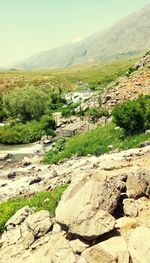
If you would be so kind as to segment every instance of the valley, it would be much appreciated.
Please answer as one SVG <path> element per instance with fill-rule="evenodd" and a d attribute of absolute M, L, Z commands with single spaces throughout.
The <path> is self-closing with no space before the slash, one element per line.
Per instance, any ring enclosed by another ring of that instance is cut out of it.
<path fill-rule="evenodd" d="M 80 41 L 36 55 L 9 68 L 0 70 L 0 263 L 146 263 L 150 263 L 150 114 L 150 56 L 149 45 L 150 7 L 149 5 L 138 12 L 129 16 L 110 28 Z"/>

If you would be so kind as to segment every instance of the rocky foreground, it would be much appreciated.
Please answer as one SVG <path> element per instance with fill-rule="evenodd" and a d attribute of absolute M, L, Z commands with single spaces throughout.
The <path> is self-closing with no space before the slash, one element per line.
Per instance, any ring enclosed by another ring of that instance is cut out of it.
<path fill-rule="evenodd" d="M 1 201 L 20 194 L 27 196 L 40 189 L 52 189 L 61 184 L 66 183 L 70 183 L 61 200 L 56 210 L 56 214 L 55 218 L 50 218 L 48 211 L 35 212 L 34 208 L 25 207 L 18 211 L 6 224 L 4 232 L 0 239 L 0 263 L 8 262 L 13 263 L 76 263 L 150 263 L 150 159 L 150 145 L 142 148 L 125 151 L 118 153 L 107 154 L 99 157 L 92 156 L 80 158 L 73 158 L 57 165 L 46 166 L 29 162 L 22 165 L 23 174 L 17 174 L 17 169 L 13 178 L 8 178 L 8 174 L 1 179 Z M 40 180 L 32 180 L 40 177 Z"/>

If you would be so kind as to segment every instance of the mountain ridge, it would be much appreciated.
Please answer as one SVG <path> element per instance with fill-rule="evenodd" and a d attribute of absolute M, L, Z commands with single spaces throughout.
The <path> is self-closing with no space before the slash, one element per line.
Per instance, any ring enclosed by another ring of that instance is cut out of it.
<path fill-rule="evenodd" d="M 144 53 L 145 51 L 149 50 L 150 44 L 150 5 L 147 5 L 138 12 L 132 14 L 122 19 L 109 28 L 103 31 L 99 31 L 90 36 L 89 36 L 77 43 L 68 43 L 65 45 L 41 52 L 32 56 L 21 62 L 12 66 L 20 69 L 53 68 L 63 68 L 68 67 L 74 65 L 92 62 L 98 62 L 117 59 L 123 57 L 131 56 Z"/>

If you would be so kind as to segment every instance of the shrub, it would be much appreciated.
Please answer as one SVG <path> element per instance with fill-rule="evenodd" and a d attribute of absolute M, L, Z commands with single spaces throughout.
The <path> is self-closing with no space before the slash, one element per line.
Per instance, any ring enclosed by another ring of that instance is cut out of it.
<path fill-rule="evenodd" d="M 93 109 L 89 109 L 86 113 L 86 115 L 90 117 L 92 122 L 95 122 L 100 118 L 104 116 L 109 116 L 109 115 L 108 111 L 102 109 L 92 108 Z"/>
<path fill-rule="evenodd" d="M 66 118 L 76 114 L 75 111 L 76 107 L 77 109 L 78 103 L 73 103 L 69 105 L 68 106 L 63 108 L 61 112 L 62 113 L 62 117 L 65 117 Z"/>
<path fill-rule="evenodd" d="M 55 122 L 51 117 L 47 116 L 43 116 L 41 120 L 39 121 L 34 120 L 26 123 L 26 124 L 19 123 L 17 124 L 13 124 L 10 126 L 8 126 L 0 127 L 0 143 L 9 144 L 14 144 L 29 143 L 37 141 L 41 139 L 42 135 L 54 135 L 54 131 L 53 130 L 55 127 Z"/>
<path fill-rule="evenodd" d="M 4 117 L 6 117 L 6 115 L 3 109 L 3 103 L 2 96 L 0 96 L 0 122 L 3 121 Z"/>
<path fill-rule="evenodd" d="M 51 131 L 56 129 L 56 123 L 54 119 L 52 119 L 51 115 L 45 115 L 41 118 L 41 122 L 40 120 L 42 130 L 46 132 L 45 133 L 48 135 L 51 135 Z"/>
<path fill-rule="evenodd" d="M 56 110 L 59 109 L 67 103 L 65 98 L 64 97 L 63 98 L 61 94 L 53 93 L 51 96 L 49 108 L 52 110 Z"/>
<path fill-rule="evenodd" d="M 4 104 L 4 108 L 8 116 L 14 117 L 15 118 L 19 118 L 23 121 L 29 121 L 34 119 L 38 120 L 45 112 L 49 98 L 48 94 L 46 92 L 39 88 L 37 88 L 33 86 L 28 86 L 21 89 L 16 89 L 8 94 L 4 96 L 3 100 Z"/>
<path fill-rule="evenodd" d="M 150 96 L 140 96 L 138 99 L 130 101 L 128 101 L 114 108 L 113 113 L 112 111 L 113 117 L 113 119 L 116 124 L 117 125 L 124 129 L 125 133 L 130 135 L 139 133 L 146 130 L 150 128 Z"/>
<path fill-rule="evenodd" d="M 137 70 L 136 67 L 131 67 L 133 66 L 129 67 L 129 68 L 126 73 L 125 75 L 128 77 L 134 72 Z"/>

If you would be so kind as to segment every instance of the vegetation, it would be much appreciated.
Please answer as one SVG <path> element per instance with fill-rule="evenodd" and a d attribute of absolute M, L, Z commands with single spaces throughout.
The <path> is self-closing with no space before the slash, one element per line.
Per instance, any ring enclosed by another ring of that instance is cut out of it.
<path fill-rule="evenodd" d="M 67 90 L 72 90 L 78 88 L 78 82 L 81 81 L 88 83 L 90 88 L 94 89 L 99 88 L 103 88 L 112 81 L 114 81 L 119 77 L 124 75 L 130 66 L 133 66 L 137 59 L 138 58 L 127 58 L 127 59 L 112 61 L 114 62 L 108 62 L 96 64 L 90 64 L 75 66 L 70 68 L 50 70 L 30 71 L 19 71 L 15 70 L 15 71 L 0 72 L 0 81 L 4 84 L 0 84 L 0 93 L 6 94 L 7 92 L 16 88 L 22 89 L 28 83 L 29 86 L 42 87 L 47 87 L 52 93 L 59 92 L 61 86 L 62 91 Z"/>
<path fill-rule="evenodd" d="M 141 143 L 150 139 L 150 134 L 142 134 L 131 136 L 126 136 L 124 135 L 124 131 L 122 129 L 116 130 L 115 129 L 115 125 L 112 123 L 106 125 L 106 127 L 99 127 L 94 130 L 87 132 L 83 134 L 77 135 L 73 137 L 64 144 L 61 151 L 58 148 L 48 151 L 45 156 L 43 161 L 50 164 L 54 163 L 58 163 L 59 161 L 72 156 L 85 156 L 89 154 L 100 155 L 110 151 L 109 146 L 109 145 L 113 145 L 114 150 L 115 149 L 126 149 L 138 147 L 140 142 Z"/>
<path fill-rule="evenodd" d="M 126 73 L 126 76 L 129 77 L 133 72 L 137 71 L 137 68 L 132 66 L 130 66 Z"/>
<path fill-rule="evenodd" d="M 114 121 L 119 127 L 123 128 L 126 134 L 130 135 L 137 134 L 141 132 L 144 132 L 145 130 L 150 128 L 150 96 L 146 95 L 148 96 L 140 96 L 138 99 L 130 101 L 130 100 L 114 108 L 113 113 L 113 117 Z"/>
<path fill-rule="evenodd" d="M 92 122 L 94 122 L 94 123 L 100 118 L 104 116 L 107 117 L 109 116 L 109 112 L 106 110 L 100 109 L 102 108 L 96 109 L 98 108 L 91 108 L 93 109 L 89 109 L 86 113 L 86 115 L 90 117 Z"/>
<path fill-rule="evenodd" d="M 1 214 L 0 221 L 0 231 L 1 233 L 4 229 L 4 226 L 9 219 L 21 208 L 25 206 L 33 207 L 37 210 L 35 211 L 44 210 L 42 209 L 50 211 L 49 212 L 51 217 L 54 216 L 55 210 L 57 206 L 62 194 L 67 187 L 67 185 L 63 185 L 65 186 L 61 186 L 50 192 L 41 192 L 36 194 L 32 197 L 27 199 L 23 198 L 18 198 L 12 199 L 2 203 L 0 203 L 0 216 Z M 48 199 L 48 203 L 43 201 L 47 199 Z"/>
<path fill-rule="evenodd" d="M 69 117 L 73 115 L 77 115 L 76 114 L 75 110 L 79 104 L 77 103 L 72 103 L 66 107 L 64 107 L 61 109 L 62 117 L 66 117 L 65 118 Z"/>
<path fill-rule="evenodd" d="M 80 111 L 76 113 L 75 110 L 78 104 L 74 103 L 68 105 L 63 95 L 64 90 L 68 90 L 82 87 L 81 83 L 86 84 L 86 87 L 103 90 L 106 85 L 120 76 L 124 75 L 127 70 L 132 66 L 135 60 L 136 59 L 127 59 L 98 64 L 81 65 L 70 68 L 58 70 L 32 71 L 28 72 L 16 71 L 0 72 L 0 90 L 1 94 L 0 101 L 0 121 L 5 121 L 12 124 L 10 126 L 0 127 L 0 142 L 13 144 L 18 143 L 26 143 L 33 142 L 40 139 L 43 134 L 52 135 L 55 128 L 55 124 L 50 116 L 52 112 L 59 111 L 61 112 L 63 117 L 68 117 L 75 114 L 80 116 L 85 114 L 89 116 L 93 122 L 102 116 L 107 116 L 108 113 L 101 110 L 93 109 L 86 112 Z"/>
<path fill-rule="evenodd" d="M 5 117 L 5 113 L 3 109 L 3 104 L 2 97 L 0 97 L 0 122 L 3 121 L 4 117 Z"/>
<path fill-rule="evenodd" d="M 33 86 L 26 86 L 22 89 L 14 89 L 14 90 L 3 97 L 3 108 L 7 115 L 14 118 L 18 118 L 22 121 L 38 120 L 45 112 L 47 104 L 50 99 L 50 95 L 39 87 L 37 88 Z"/>
<path fill-rule="evenodd" d="M 37 141 L 41 139 L 42 135 L 54 135 L 55 122 L 52 118 L 51 116 L 45 115 L 38 121 L 34 120 L 26 123 L 25 124 L 19 123 L 13 123 L 9 126 L 10 125 L 3 126 L 5 127 L 0 127 L 0 143 L 9 144 L 15 144 L 28 143 Z"/>

